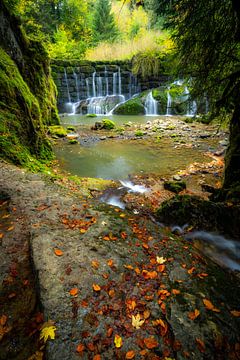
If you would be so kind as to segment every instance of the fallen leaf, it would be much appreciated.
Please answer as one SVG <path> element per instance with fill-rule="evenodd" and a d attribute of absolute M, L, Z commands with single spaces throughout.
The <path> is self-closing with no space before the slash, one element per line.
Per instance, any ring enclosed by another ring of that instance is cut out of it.
<path fill-rule="evenodd" d="M 78 353 L 82 353 L 84 351 L 85 347 L 81 342 L 77 347 L 76 350 Z"/>
<path fill-rule="evenodd" d="M 99 267 L 99 262 L 97 260 L 93 260 L 91 263 L 92 267 L 94 267 L 96 269 L 100 268 Z"/>
<path fill-rule="evenodd" d="M 6 315 L 2 315 L 0 318 L 0 325 L 4 326 L 6 324 L 8 317 Z"/>
<path fill-rule="evenodd" d="M 133 359 L 135 356 L 135 352 L 132 350 L 131 350 L 127 352 L 125 358 L 129 360 L 129 359 Z"/>
<path fill-rule="evenodd" d="M 197 338 L 195 340 L 197 344 L 197 346 L 200 352 L 205 352 L 205 345 L 203 341 L 201 339 Z"/>
<path fill-rule="evenodd" d="M 78 293 L 78 288 L 72 288 L 69 292 L 71 296 L 76 296 Z"/>
<path fill-rule="evenodd" d="M 196 308 L 193 312 L 189 312 L 188 314 L 188 318 L 192 320 L 194 320 L 200 315 L 200 311 L 197 309 Z"/>
<path fill-rule="evenodd" d="M 205 306 L 208 310 L 211 310 L 215 312 L 220 312 L 220 310 L 214 307 L 214 306 L 211 302 L 211 301 L 207 299 L 203 299 L 203 302 Z"/>
<path fill-rule="evenodd" d="M 40 341 L 42 338 L 45 344 L 47 340 L 50 339 L 52 340 L 55 339 L 55 335 L 56 327 L 52 325 L 49 325 L 47 326 L 48 323 L 44 323 L 41 328 L 40 337 Z"/>
<path fill-rule="evenodd" d="M 7 228 L 7 231 L 12 231 L 14 228 L 14 226 L 10 226 L 12 227 Z"/>
<path fill-rule="evenodd" d="M 117 333 L 114 338 L 114 343 L 116 348 L 120 348 L 122 345 L 122 339 Z"/>
<path fill-rule="evenodd" d="M 116 290 L 112 289 L 111 290 L 110 289 L 108 293 L 111 298 L 113 298 L 115 295 L 115 291 Z"/>
<path fill-rule="evenodd" d="M 166 267 L 163 263 L 161 266 L 160 264 L 157 268 L 158 272 L 163 272 L 165 269 Z"/>
<path fill-rule="evenodd" d="M 191 274 L 196 270 L 195 267 L 191 267 L 193 268 L 191 268 L 187 271 L 190 275 Z"/>
<path fill-rule="evenodd" d="M 159 264 L 163 264 L 168 260 L 166 258 L 160 257 L 157 256 L 156 259 L 157 263 Z"/>
<path fill-rule="evenodd" d="M 80 233 L 84 234 L 87 230 L 83 228 L 81 228 L 80 231 Z"/>
<path fill-rule="evenodd" d="M 92 286 L 94 290 L 94 291 L 98 292 L 102 289 L 101 288 L 98 284 L 93 284 Z"/>
<path fill-rule="evenodd" d="M 133 299 L 134 300 L 128 299 L 126 301 L 126 305 L 128 309 L 134 311 L 135 307 L 136 309 L 137 304 L 135 300 Z"/>
<path fill-rule="evenodd" d="M 140 329 L 140 327 L 144 324 L 145 320 L 143 320 L 145 319 L 141 320 L 141 317 L 139 313 L 136 316 L 132 315 L 132 326 L 136 328 L 136 329 Z"/>
<path fill-rule="evenodd" d="M 176 295 L 180 294 L 180 290 L 176 289 L 172 289 L 172 293 L 175 295 Z"/>
<path fill-rule="evenodd" d="M 151 313 L 149 310 L 145 310 L 143 314 L 144 319 L 148 319 L 150 317 Z"/>
<path fill-rule="evenodd" d="M 131 270 L 133 270 L 133 266 L 129 265 L 124 265 L 125 268 Z"/>
<path fill-rule="evenodd" d="M 122 213 L 118 216 L 120 216 L 122 218 L 126 217 L 126 214 Z"/>
<path fill-rule="evenodd" d="M 114 264 L 112 259 L 111 259 L 107 261 L 108 266 L 112 267 Z"/>
<path fill-rule="evenodd" d="M 107 337 L 111 337 L 113 332 L 113 328 L 109 327 L 111 328 L 108 328 L 107 333 Z"/>
<path fill-rule="evenodd" d="M 101 360 L 101 356 L 99 354 L 95 354 L 97 355 L 94 355 L 93 360 Z"/>
<path fill-rule="evenodd" d="M 156 271 L 150 271 L 152 272 L 145 270 L 144 271 L 143 269 L 142 274 L 145 279 L 153 279 L 157 278 L 158 275 Z"/>
<path fill-rule="evenodd" d="M 55 248 L 54 251 L 55 255 L 60 256 L 64 255 L 63 254 L 63 251 L 59 249 Z"/>
<path fill-rule="evenodd" d="M 158 346 L 159 345 L 157 341 L 154 337 L 148 337 L 150 338 L 145 338 L 144 341 L 144 343 L 148 349 L 152 349 Z"/>
<path fill-rule="evenodd" d="M 240 311 L 234 310 L 230 311 L 230 313 L 235 317 L 240 317 Z"/>

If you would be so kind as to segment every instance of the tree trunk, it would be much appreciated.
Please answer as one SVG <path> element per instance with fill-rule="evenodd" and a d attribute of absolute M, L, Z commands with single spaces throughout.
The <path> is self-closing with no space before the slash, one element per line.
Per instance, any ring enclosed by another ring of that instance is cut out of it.
<path fill-rule="evenodd" d="M 228 147 L 225 159 L 225 170 L 224 175 L 223 190 L 228 192 L 228 190 L 238 187 L 240 187 L 240 104 L 236 104 L 232 117 L 230 124 L 230 128 L 229 147 Z"/>

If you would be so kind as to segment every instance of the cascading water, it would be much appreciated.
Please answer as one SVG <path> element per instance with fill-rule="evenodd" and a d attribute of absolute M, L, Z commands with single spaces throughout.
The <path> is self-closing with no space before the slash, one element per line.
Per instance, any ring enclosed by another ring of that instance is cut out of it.
<path fill-rule="evenodd" d="M 96 85 L 95 80 L 96 76 L 96 72 L 95 71 L 92 75 L 92 97 L 96 97 Z"/>
<path fill-rule="evenodd" d="M 166 116 L 171 116 L 171 110 L 172 102 L 172 98 L 170 94 L 170 90 L 169 92 L 170 89 L 168 89 L 167 94 L 167 103 Z"/>
<path fill-rule="evenodd" d="M 108 76 L 107 67 L 105 64 L 104 77 L 105 75 L 105 80 L 106 92 L 106 96 L 110 95 L 109 94 L 109 89 Z"/>
<path fill-rule="evenodd" d="M 152 91 L 150 91 L 147 96 L 146 99 L 145 103 L 146 115 L 155 115 L 159 114 L 157 112 L 158 102 L 153 98 Z"/>
<path fill-rule="evenodd" d="M 76 89 L 77 93 L 77 101 L 81 100 L 80 99 L 80 95 L 79 86 L 78 77 L 76 73 L 74 72 L 76 71 L 73 71 L 73 75 L 75 80 Z"/>

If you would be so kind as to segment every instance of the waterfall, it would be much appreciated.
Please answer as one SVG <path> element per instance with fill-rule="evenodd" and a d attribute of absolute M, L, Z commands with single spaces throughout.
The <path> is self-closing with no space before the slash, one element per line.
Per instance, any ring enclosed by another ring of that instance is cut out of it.
<path fill-rule="evenodd" d="M 110 95 L 109 94 L 109 88 L 108 79 L 107 66 L 105 65 L 104 75 L 105 77 L 105 82 L 106 92 L 106 96 Z"/>
<path fill-rule="evenodd" d="M 121 86 L 121 74 L 120 67 L 118 67 L 118 93 L 120 96 L 122 91 Z"/>
<path fill-rule="evenodd" d="M 64 69 L 64 76 L 66 84 L 67 90 L 68 99 L 68 103 L 71 103 L 71 98 L 69 90 L 69 86 L 67 74 L 65 67 Z"/>
<path fill-rule="evenodd" d="M 87 94 L 87 98 L 90 98 L 90 91 L 89 80 L 90 79 L 86 78 L 86 82 Z"/>
<path fill-rule="evenodd" d="M 171 116 L 171 112 L 172 100 L 169 90 L 170 90 L 168 87 L 167 96 L 167 103 L 166 116 Z"/>
<path fill-rule="evenodd" d="M 103 95 L 103 88 L 102 83 L 102 79 L 99 75 L 99 77 L 97 77 L 97 95 L 98 97 L 102 97 Z"/>
<path fill-rule="evenodd" d="M 96 72 L 97 71 L 93 72 L 92 77 L 92 96 L 95 97 L 96 97 L 96 86 L 95 82 Z"/>
<path fill-rule="evenodd" d="M 190 94 L 189 90 L 186 85 L 184 92 L 185 97 L 186 95 L 186 101 L 188 101 L 188 104 L 186 116 L 195 116 L 197 112 L 197 104 L 195 100 L 192 101 L 188 98 L 190 98 L 189 94 Z"/>
<path fill-rule="evenodd" d="M 81 100 L 80 99 L 79 85 L 78 80 L 77 73 L 76 75 L 75 71 L 73 71 L 73 77 L 74 75 L 76 89 L 77 95 L 77 101 Z"/>
<path fill-rule="evenodd" d="M 157 115 L 157 112 L 158 102 L 153 98 L 152 91 L 150 91 L 147 96 L 145 102 L 146 115 Z"/>
<path fill-rule="evenodd" d="M 118 74 L 119 73 L 115 72 L 113 74 L 113 95 L 117 95 L 117 80 Z"/>

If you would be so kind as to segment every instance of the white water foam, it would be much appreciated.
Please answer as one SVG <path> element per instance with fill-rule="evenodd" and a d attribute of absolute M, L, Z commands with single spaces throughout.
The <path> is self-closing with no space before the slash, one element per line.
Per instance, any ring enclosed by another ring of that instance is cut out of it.
<path fill-rule="evenodd" d="M 148 191 L 150 191 L 143 185 L 139 185 L 135 184 L 128 180 L 120 180 L 120 183 L 125 187 L 128 189 L 129 189 L 133 192 L 144 193 Z"/>

